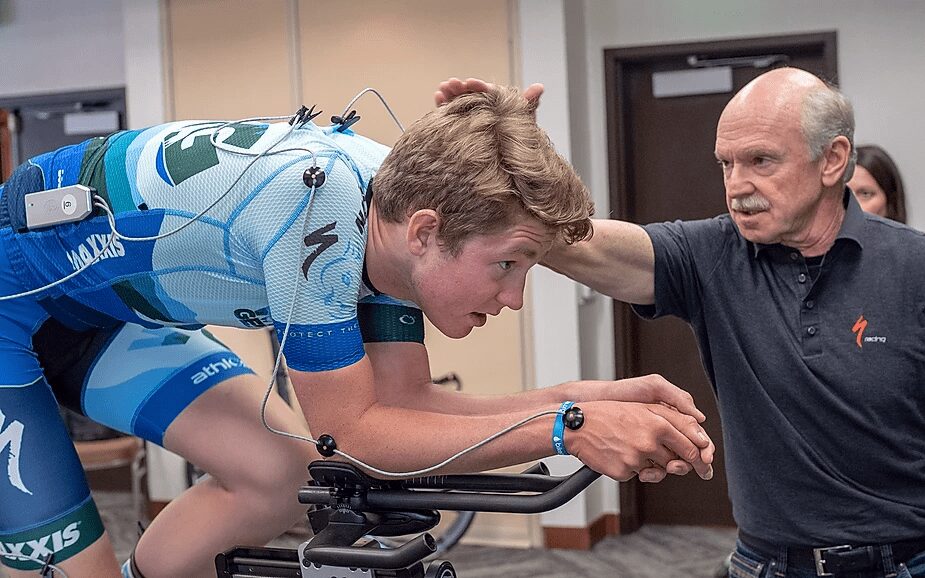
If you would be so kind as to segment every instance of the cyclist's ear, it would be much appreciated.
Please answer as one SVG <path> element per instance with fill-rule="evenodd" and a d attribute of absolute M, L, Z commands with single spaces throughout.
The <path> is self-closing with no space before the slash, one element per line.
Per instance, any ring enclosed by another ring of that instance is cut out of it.
<path fill-rule="evenodd" d="M 434 248 L 439 248 L 439 233 L 441 222 L 439 215 L 434 211 L 430 209 L 420 209 L 412 214 L 407 221 L 406 230 L 406 238 L 407 244 L 411 253 L 417 256 L 423 255 L 428 250 Z"/>

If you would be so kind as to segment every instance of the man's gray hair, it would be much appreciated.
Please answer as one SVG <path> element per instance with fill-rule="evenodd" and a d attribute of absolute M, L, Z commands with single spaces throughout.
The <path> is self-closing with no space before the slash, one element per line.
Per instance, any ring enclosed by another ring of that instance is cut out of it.
<path fill-rule="evenodd" d="M 850 180 L 854 173 L 857 155 L 854 144 L 855 125 L 853 108 L 849 100 L 835 87 L 830 86 L 807 93 L 802 102 L 801 128 L 813 161 L 818 160 L 836 137 L 843 136 L 848 139 L 851 147 L 851 153 L 843 177 L 843 184 Z"/>

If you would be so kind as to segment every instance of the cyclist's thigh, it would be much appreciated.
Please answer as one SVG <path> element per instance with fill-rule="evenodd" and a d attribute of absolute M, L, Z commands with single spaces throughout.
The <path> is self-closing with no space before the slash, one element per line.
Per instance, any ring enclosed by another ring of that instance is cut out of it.
<path fill-rule="evenodd" d="M 67 431 L 59 415 L 56 401 L 45 379 L 40 379 L 29 384 L 0 387 L 0 470 L 4 470 L 0 476 L 0 554 L 5 565 L 25 570 L 37 569 L 50 553 L 56 562 L 67 560 L 95 542 L 103 534 L 103 527 L 85 479 L 82 467 Z M 4 359 L 0 355 L 0 367 L 8 368 Z"/>
<path fill-rule="evenodd" d="M 83 363 L 67 369 L 50 381 L 68 391 L 70 406 L 79 401 L 79 410 L 95 421 L 163 446 L 164 433 L 177 416 L 204 392 L 231 377 L 253 373 L 240 358 L 206 332 L 167 328 L 148 329 L 134 324 L 124 324 L 111 331 L 96 333 L 87 347 Z M 74 399 L 73 391 L 80 391 L 79 400 Z"/>
<path fill-rule="evenodd" d="M 41 566 L 33 561 L 53 553 L 56 563 L 68 559 L 95 542 L 103 534 L 103 527 L 89 492 L 82 467 L 59 414 L 56 401 L 46 381 L 31 344 L 32 334 L 48 315 L 29 297 L 0 300 L 0 562 L 14 568 L 33 570 Z M 8 229 L 0 229 L 0 296 L 9 296 L 30 288 L 22 286 L 22 270 L 10 263 L 6 245 L 13 233 Z"/>

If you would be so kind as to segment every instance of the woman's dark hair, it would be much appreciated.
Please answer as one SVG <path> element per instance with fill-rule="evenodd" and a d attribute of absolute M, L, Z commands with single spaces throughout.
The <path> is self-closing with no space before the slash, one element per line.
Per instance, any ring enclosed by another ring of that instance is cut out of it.
<path fill-rule="evenodd" d="M 886 194 L 887 202 L 887 218 L 903 223 L 906 223 L 906 210 L 903 183 L 897 167 L 889 155 L 881 147 L 874 145 L 857 146 L 857 165 L 864 167 L 870 173 Z"/>

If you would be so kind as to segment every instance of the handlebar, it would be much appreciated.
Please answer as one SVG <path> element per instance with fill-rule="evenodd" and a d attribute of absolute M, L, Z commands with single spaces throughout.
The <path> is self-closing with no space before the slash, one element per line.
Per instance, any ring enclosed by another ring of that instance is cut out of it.
<path fill-rule="evenodd" d="M 315 535 L 295 552 L 270 549 L 235 549 L 219 555 L 215 562 L 220 576 L 258 575 L 294 577 L 340 575 L 326 573 L 328 567 L 356 569 L 374 569 L 384 571 L 383 576 L 425 576 L 422 560 L 436 551 L 435 539 L 426 532 L 440 521 L 436 510 L 449 510 L 524 513 L 538 513 L 561 506 L 590 485 L 600 475 L 585 466 L 570 476 L 555 477 L 541 464 L 518 474 L 484 474 L 431 476 L 402 480 L 383 480 L 370 477 L 352 465 L 334 461 L 315 461 L 308 467 L 314 483 L 299 490 L 299 502 L 316 506 L 307 514 Z M 392 536 L 420 534 L 397 549 L 381 549 L 376 539 L 357 546 L 357 541 L 364 536 Z"/>
<path fill-rule="evenodd" d="M 298 494 L 300 503 L 336 506 L 345 499 L 344 489 L 349 488 L 352 495 L 363 494 L 365 503 L 374 511 L 435 509 L 519 513 L 537 513 L 560 507 L 590 485 L 600 474 L 584 466 L 571 476 L 557 477 L 542 473 L 450 475 L 395 481 L 378 480 L 367 476 L 348 464 L 333 462 L 314 462 L 309 468 L 314 478 L 328 485 L 303 487 Z M 338 478 L 346 483 L 339 489 L 336 484 Z M 530 495 L 518 495 L 513 492 L 535 492 Z"/>

